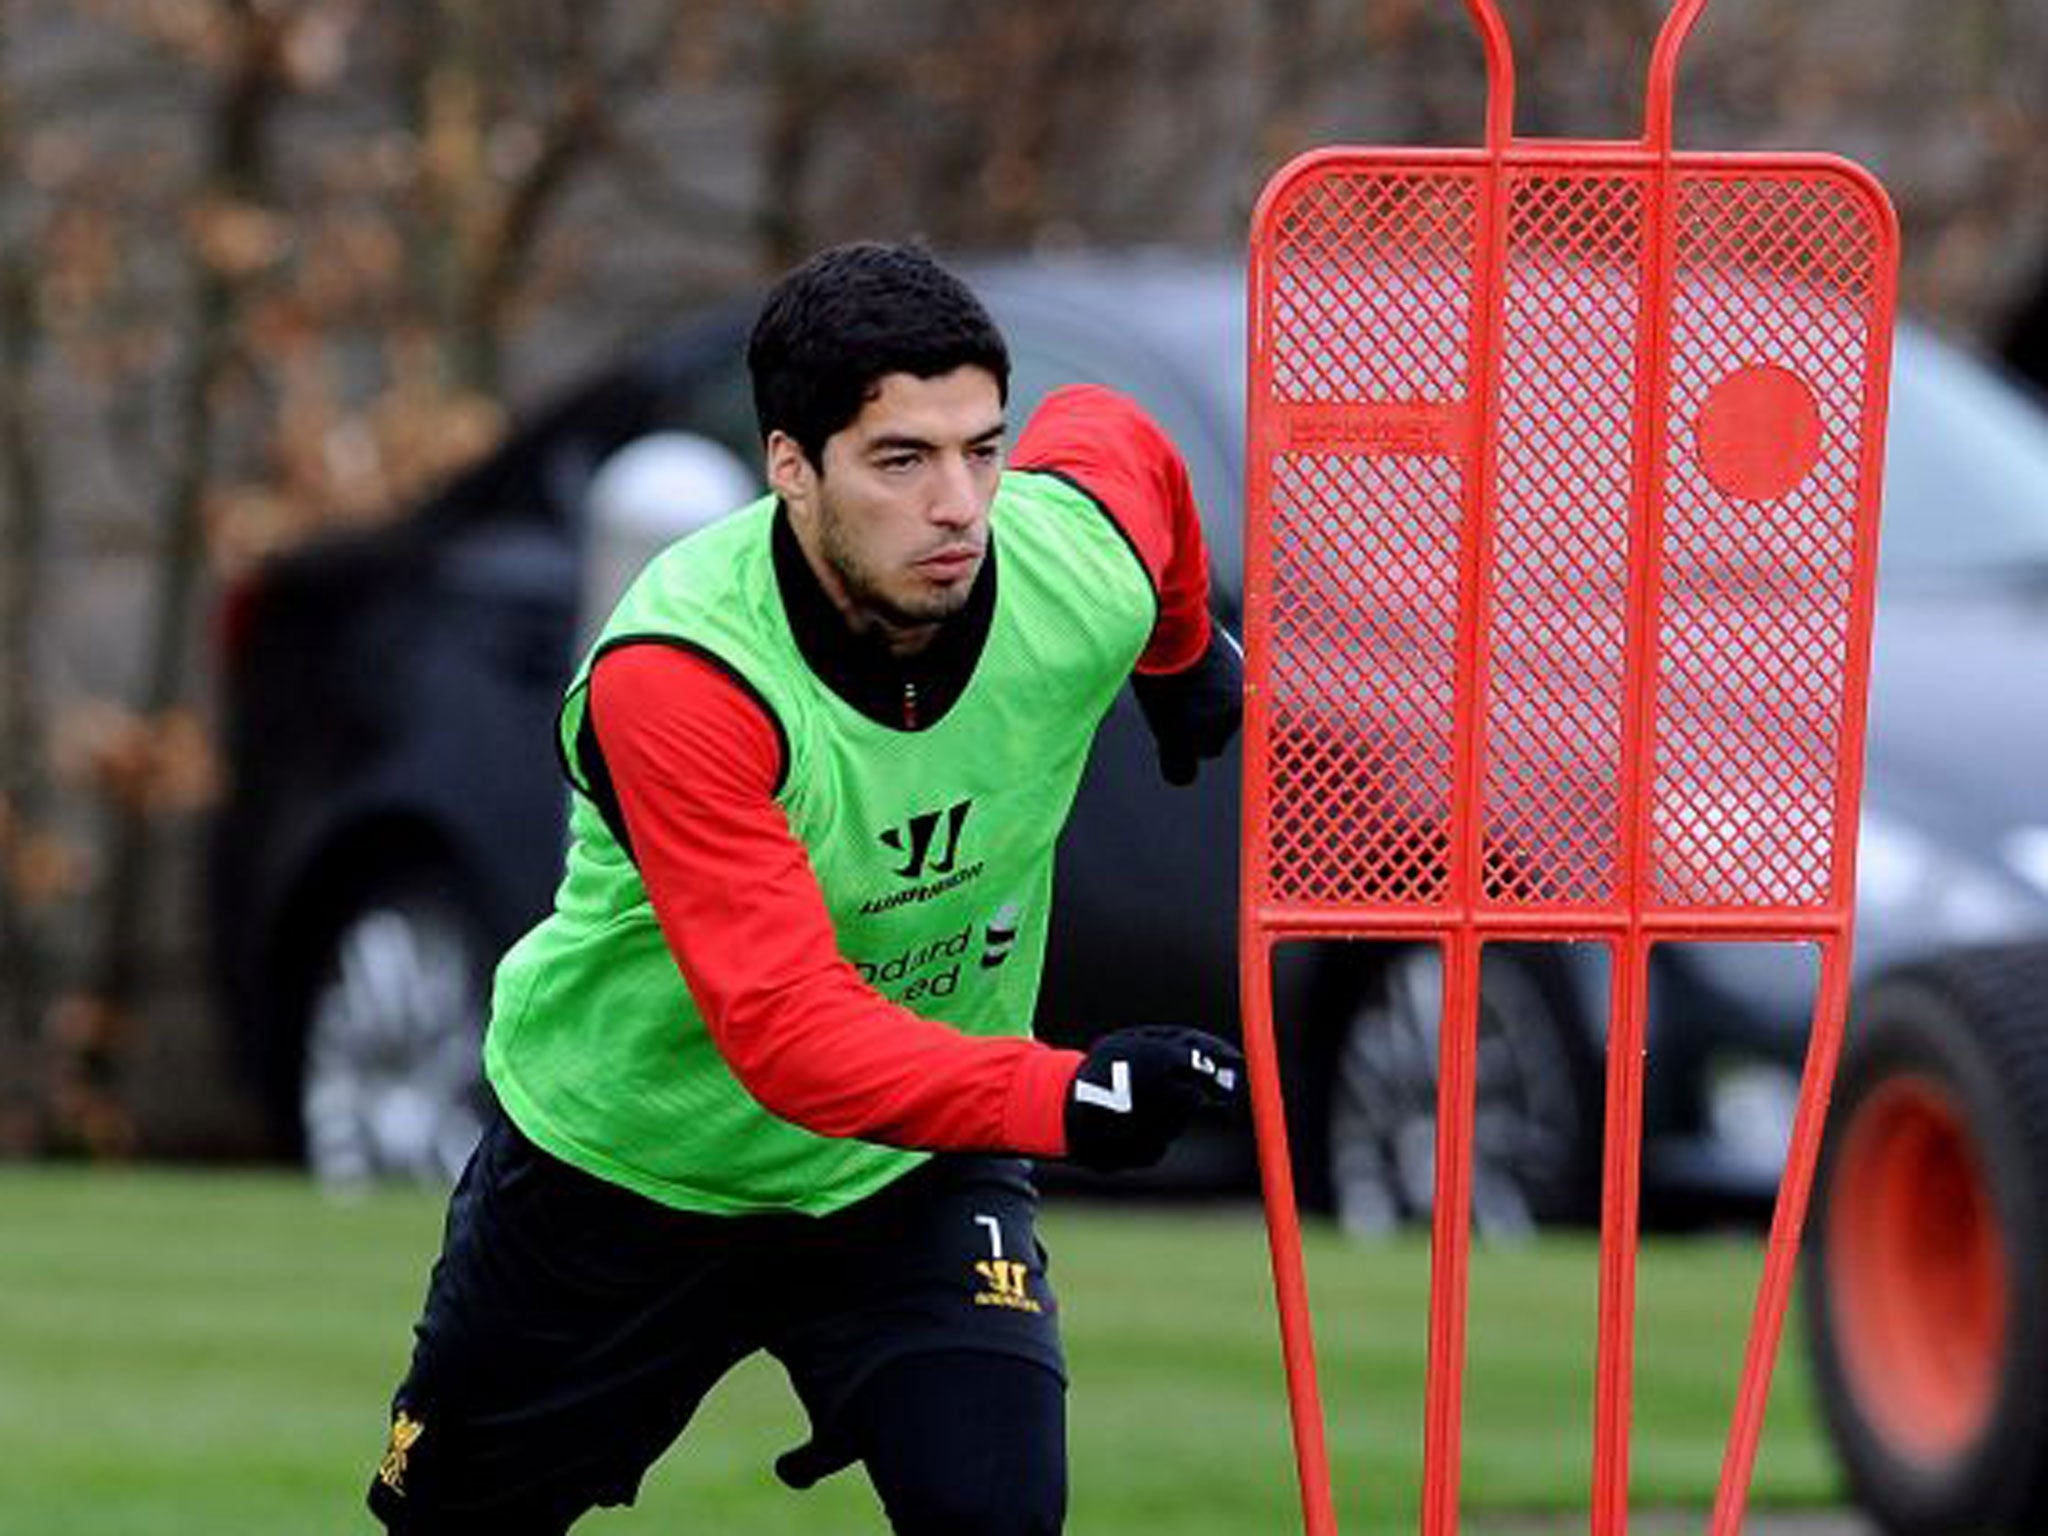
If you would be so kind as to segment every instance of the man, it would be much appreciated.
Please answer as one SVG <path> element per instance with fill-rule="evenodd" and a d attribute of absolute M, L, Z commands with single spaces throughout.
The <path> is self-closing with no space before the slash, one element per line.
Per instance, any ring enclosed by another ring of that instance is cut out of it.
<path fill-rule="evenodd" d="M 1193 1029 L 1124 1029 L 1079 1054 L 1031 1040 L 1054 851 L 1095 727 L 1132 671 L 1168 777 L 1184 782 L 1237 728 L 1242 663 L 1206 610 L 1207 560 L 1183 464 L 1159 430 L 1131 403 L 1100 388 L 1060 391 L 1037 413 L 1005 470 L 1007 350 L 978 300 L 921 250 L 864 243 L 823 252 L 769 295 L 748 347 L 771 495 L 668 549 L 633 583 L 567 693 L 558 735 L 572 796 L 571 847 L 555 910 L 501 962 L 484 1060 L 499 1105 L 458 1188 L 370 1507 L 395 1532 L 559 1533 L 593 1505 L 625 1503 L 719 1376 L 759 1349 L 782 1361 L 814 1430 L 776 1469 L 796 1487 L 860 1461 L 899 1533 L 1057 1532 L 1065 1508 L 1064 1373 L 1025 1157 L 1062 1157 L 1105 1170 L 1154 1162 L 1197 1113 L 1230 1109 L 1244 1092 L 1238 1053 Z"/>

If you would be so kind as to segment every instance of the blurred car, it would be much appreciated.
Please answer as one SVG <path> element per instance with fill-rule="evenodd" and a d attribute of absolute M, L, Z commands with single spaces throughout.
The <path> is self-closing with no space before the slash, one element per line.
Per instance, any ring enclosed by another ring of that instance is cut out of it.
<path fill-rule="evenodd" d="M 227 599 L 222 693 L 233 790 L 213 829 L 211 904 L 218 973 L 235 1037 L 285 1140 L 327 1179 L 453 1172 L 476 1130 L 476 1038 L 495 954 L 546 909 L 561 862 L 565 790 L 553 762 L 551 720 L 580 643 L 640 559 L 748 494 L 759 457 L 742 357 L 746 309 L 701 318 L 564 399 L 408 516 L 380 530 L 330 538 L 273 561 Z M 2048 929 L 2048 782 L 2037 772 L 2048 733 L 2048 420 L 2009 386 L 1933 338 L 1908 328 L 1898 342 L 1863 867 L 1861 959 Z M 1144 725 L 1127 694 L 1106 722 L 1062 846 L 1041 1032 L 1068 1043 L 1123 1023 L 1172 1021 L 1236 1027 L 1237 766 L 1225 761 L 1184 792 L 1161 786 Z M 1013 422 L 1054 384 L 1089 379 L 1128 391 L 1157 415 L 1185 452 L 1211 537 L 1217 611 L 1235 624 L 1241 587 L 1244 278 L 1235 264 L 1133 254 L 970 267 L 1014 348 Z M 1431 1200 L 1439 971 L 1431 946 L 1292 945 L 1275 972 L 1292 1133 L 1304 1197 L 1363 1231 L 1423 1215 Z M 1812 990 L 1810 961 L 1784 947 L 1702 943 L 1658 948 L 1645 1106 L 1644 1209 L 1651 1221 L 1757 1211 L 1770 1198 L 1783 1155 Z M 1601 946 L 1489 945 L 1482 988 L 1476 1193 L 1478 1220 L 1496 1231 L 1597 1211 L 1606 961 Z M 1215 1182 L 1249 1172 L 1246 1138 L 1178 1151 L 1161 1177 Z"/>

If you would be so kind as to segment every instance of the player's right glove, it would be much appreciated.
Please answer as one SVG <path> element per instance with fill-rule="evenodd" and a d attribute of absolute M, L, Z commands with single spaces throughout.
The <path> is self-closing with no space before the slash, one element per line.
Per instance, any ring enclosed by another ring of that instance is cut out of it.
<path fill-rule="evenodd" d="M 1068 1159 L 1092 1170 L 1111 1171 L 1148 1167 L 1160 1160 L 1173 1140 L 1199 1115 L 1222 1115 L 1235 1111 L 1245 1100 L 1244 1058 L 1234 1046 L 1198 1030 L 1169 1027 L 1138 1027 L 1110 1033 L 1094 1043 L 1069 1089 L 1064 1116 Z"/>

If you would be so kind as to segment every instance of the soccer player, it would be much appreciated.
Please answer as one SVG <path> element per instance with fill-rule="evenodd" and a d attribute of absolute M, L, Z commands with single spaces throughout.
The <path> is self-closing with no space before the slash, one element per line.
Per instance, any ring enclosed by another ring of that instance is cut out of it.
<path fill-rule="evenodd" d="M 1233 737 L 1241 709 L 1242 658 L 1207 610 L 1207 557 L 1183 462 L 1135 404 L 1102 388 L 1067 388 L 1046 400 L 1006 458 L 1007 348 L 978 299 L 919 249 L 864 243 L 827 250 L 784 278 L 764 302 L 747 351 L 772 494 L 666 549 L 631 586 L 574 679 L 559 717 L 559 751 L 573 787 L 570 852 L 554 909 L 500 963 L 484 1057 L 498 1107 L 456 1191 L 370 1507 L 396 1533 L 560 1533 L 592 1506 L 626 1503 L 717 1379 L 756 1350 L 778 1358 L 808 1414 L 812 1438 L 776 1465 L 796 1488 L 861 1462 L 897 1532 L 972 1536 L 1058 1532 L 1066 1502 L 1064 1373 L 1026 1157 L 1117 1169 L 1153 1163 L 1197 1115 L 1233 1109 L 1245 1091 L 1238 1052 L 1194 1028 L 1128 1028 L 1080 1053 L 1031 1039 L 1056 845 L 1098 723 L 1132 675 L 1167 778 L 1184 782 Z"/>

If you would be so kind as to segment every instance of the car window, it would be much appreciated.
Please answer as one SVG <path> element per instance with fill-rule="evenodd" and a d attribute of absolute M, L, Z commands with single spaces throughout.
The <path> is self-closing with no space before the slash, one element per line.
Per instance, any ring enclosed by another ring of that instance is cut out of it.
<path fill-rule="evenodd" d="M 2033 573 L 2048 571 L 2048 415 L 2019 389 L 1956 350 L 1916 333 L 1901 333 L 1898 343 L 1887 454 L 1882 540 L 1886 575 L 1978 572 Z"/>

